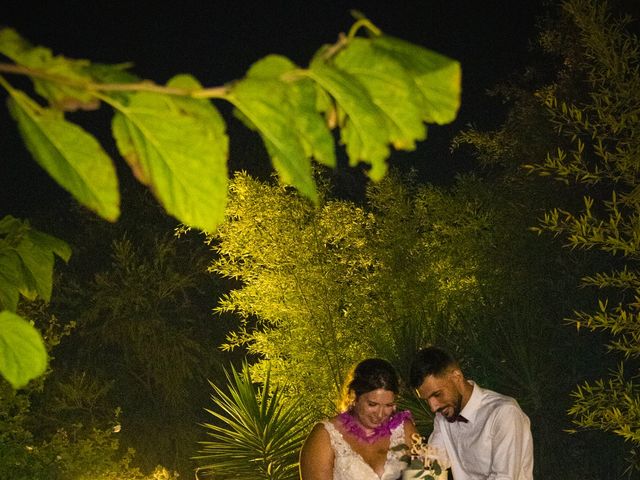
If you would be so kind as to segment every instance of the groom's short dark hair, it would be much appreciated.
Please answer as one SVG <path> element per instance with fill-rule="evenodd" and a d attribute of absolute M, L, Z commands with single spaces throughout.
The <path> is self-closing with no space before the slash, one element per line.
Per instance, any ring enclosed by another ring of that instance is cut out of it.
<path fill-rule="evenodd" d="M 452 366 L 458 367 L 458 364 L 455 358 L 445 350 L 434 346 L 430 346 L 422 349 L 416 353 L 411 365 L 409 378 L 411 387 L 415 389 L 421 386 L 425 378 L 430 375 L 439 376 L 446 372 Z"/>

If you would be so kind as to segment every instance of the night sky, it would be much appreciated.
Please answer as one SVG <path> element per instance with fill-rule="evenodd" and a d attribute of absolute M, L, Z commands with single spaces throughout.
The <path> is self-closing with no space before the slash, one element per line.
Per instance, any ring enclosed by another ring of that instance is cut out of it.
<path fill-rule="evenodd" d="M 390 162 L 419 167 L 425 181 L 436 181 L 452 176 L 462 166 L 447 148 L 452 134 L 470 122 L 488 126 L 499 123 L 502 118 L 495 99 L 490 99 L 483 93 L 499 80 L 521 70 L 527 61 L 527 47 L 535 32 L 536 16 L 542 12 L 542 0 L 490 1 L 427 0 L 398 2 L 386 1 L 279 1 L 247 2 L 243 1 L 175 2 L 95 2 L 63 0 L 54 2 L 13 2 L 13 11 L 1 13 L 0 24 L 12 27 L 33 43 L 49 47 L 57 54 L 105 63 L 134 62 L 133 73 L 162 84 L 176 73 L 192 73 L 205 86 L 215 86 L 242 77 L 251 64 L 270 53 L 285 55 L 301 66 L 306 66 L 312 55 L 322 44 L 335 42 L 339 32 L 346 32 L 353 22 L 349 9 L 360 10 L 385 32 L 450 56 L 461 62 L 463 71 L 463 101 L 458 121 L 447 127 L 430 127 L 428 140 L 416 152 L 394 156 Z M 3 102 L 0 119 L 0 217 L 7 213 L 22 217 L 46 212 L 67 196 L 31 158 L 24 148 Z M 234 147 L 247 140 L 231 131 L 232 167 L 252 168 L 248 158 L 234 158 Z M 104 117 L 101 140 L 111 154 L 108 124 L 109 112 L 93 112 L 94 118 Z M 269 167 L 263 158 L 262 168 Z"/>

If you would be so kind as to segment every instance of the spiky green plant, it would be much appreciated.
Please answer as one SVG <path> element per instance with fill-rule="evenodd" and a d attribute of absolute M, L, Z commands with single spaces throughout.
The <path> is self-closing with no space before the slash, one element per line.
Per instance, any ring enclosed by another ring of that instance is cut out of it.
<path fill-rule="evenodd" d="M 227 381 L 227 392 L 215 384 L 210 382 L 214 392 L 211 397 L 215 405 L 215 409 L 205 409 L 218 421 L 214 423 L 204 423 L 209 440 L 200 442 L 202 446 L 201 455 L 194 458 L 208 462 L 198 467 L 198 472 L 220 479 L 233 478 L 247 478 L 277 480 L 293 480 L 298 478 L 298 454 L 313 420 L 308 413 L 304 413 L 298 398 L 287 397 L 283 389 L 279 387 L 273 389 L 268 374 L 263 384 L 253 383 L 247 363 L 245 362 L 239 372 L 232 366 L 231 371 L 225 370 Z"/>

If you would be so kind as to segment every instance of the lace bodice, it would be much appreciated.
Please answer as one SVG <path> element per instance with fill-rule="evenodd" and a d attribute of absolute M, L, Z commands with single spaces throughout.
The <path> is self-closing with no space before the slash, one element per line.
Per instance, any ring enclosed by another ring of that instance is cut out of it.
<path fill-rule="evenodd" d="M 390 446 L 387 456 L 382 477 L 379 477 L 377 473 L 369 466 L 359 454 L 353 450 L 333 424 L 328 421 L 323 421 L 322 423 L 329 434 L 331 443 L 335 456 L 333 480 L 396 480 L 400 478 L 403 470 L 407 468 L 407 464 L 400 460 L 402 452 L 393 452 L 391 448 L 404 442 L 404 423 L 401 424 L 391 431 Z"/>

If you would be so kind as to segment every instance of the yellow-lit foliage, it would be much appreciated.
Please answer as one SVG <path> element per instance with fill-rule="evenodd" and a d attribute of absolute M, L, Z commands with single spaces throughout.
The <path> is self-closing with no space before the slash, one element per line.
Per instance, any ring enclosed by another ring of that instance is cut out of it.
<path fill-rule="evenodd" d="M 366 206 L 324 198 L 316 208 L 283 187 L 255 180 L 244 174 L 238 174 L 232 182 L 226 221 L 211 240 L 219 256 L 210 268 L 217 273 L 240 280 L 243 284 L 221 300 L 218 311 L 239 313 L 243 323 L 228 336 L 227 348 L 244 347 L 259 359 L 251 368 L 256 379 L 263 379 L 269 369 L 273 383 L 287 386 L 292 393 L 305 396 L 318 415 L 332 413 L 345 374 L 353 364 L 368 356 L 376 355 L 391 358 L 404 376 L 414 351 L 426 342 L 433 342 L 456 330 L 459 316 L 483 305 L 475 273 L 481 261 L 476 243 L 484 242 L 483 229 L 490 220 L 477 203 L 453 200 L 444 192 L 428 187 L 418 189 L 391 177 L 370 188 Z"/>

